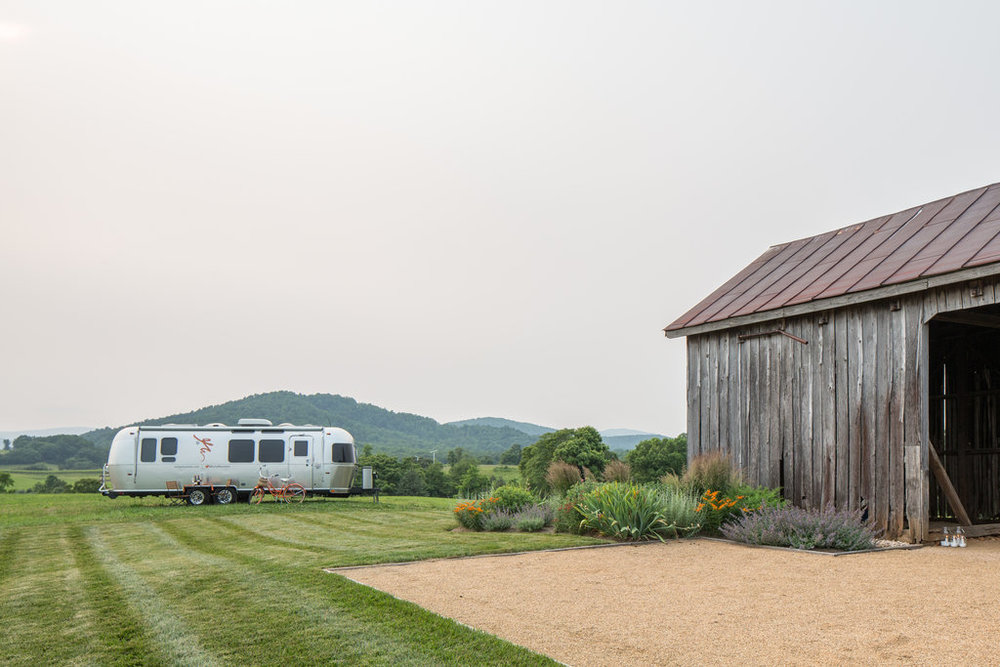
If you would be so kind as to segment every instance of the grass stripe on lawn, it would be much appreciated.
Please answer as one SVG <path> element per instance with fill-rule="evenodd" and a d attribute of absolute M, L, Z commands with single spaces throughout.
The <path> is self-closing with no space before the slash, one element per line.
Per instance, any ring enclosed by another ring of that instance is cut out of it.
<path fill-rule="evenodd" d="M 95 527 L 87 529 L 87 539 L 96 559 L 117 584 L 124 596 L 142 619 L 147 634 L 161 644 L 171 664 L 196 666 L 203 665 L 222 664 L 219 659 L 202 648 L 198 638 L 188 630 L 184 617 L 184 609 L 157 596 L 149 582 L 138 575 L 135 570 L 122 562 L 100 538 Z"/>
<path fill-rule="evenodd" d="M 270 661 L 267 653 L 259 654 L 257 644 L 285 647 L 281 659 L 363 665 L 376 664 L 396 665 L 469 664 L 471 655 L 477 664 L 555 664 L 548 659 L 504 641 L 433 614 L 416 606 L 335 575 L 323 573 L 314 564 L 293 559 L 267 560 L 252 552 L 230 548 L 230 539 L 202 539 L 202 528 L 192 523 L 169 522 L 160 527 L 188 549 L 232 563 L 231 571 L 237 573 L 252 569 L 255 578 L 250 587 L 239 577 L 230 578 L 225 569 L 216 575 L 229 580 L 215 589 L 215 597 L 220 602 L 229 600 L 231 625 L 243 628 L 244 645 L 242 655 L 244 659 Z M 234 636 L 226 627 L 216 629 L 217 635 Z"/>

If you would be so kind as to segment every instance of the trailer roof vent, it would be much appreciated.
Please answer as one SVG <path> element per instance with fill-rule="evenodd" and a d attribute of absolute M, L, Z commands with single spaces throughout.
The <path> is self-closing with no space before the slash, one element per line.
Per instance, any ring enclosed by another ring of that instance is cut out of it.
<path fill-rule="evenodd" d="M 244 419 L 239 419 L 238 424 L 240 426 L 272 426 L 272 421 L 265 419 L 243 418 Z"/>

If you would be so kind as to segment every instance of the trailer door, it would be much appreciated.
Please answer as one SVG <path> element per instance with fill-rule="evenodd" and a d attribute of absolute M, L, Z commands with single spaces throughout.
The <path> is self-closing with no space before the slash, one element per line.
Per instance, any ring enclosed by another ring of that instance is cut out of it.
<path fill-rule="evenodd" d="M 312 436 L 308 435 L 295 434 L 289 436 L 289 476 L 307 488 L 315 488 L 313 476 L 314 444 Z"/>

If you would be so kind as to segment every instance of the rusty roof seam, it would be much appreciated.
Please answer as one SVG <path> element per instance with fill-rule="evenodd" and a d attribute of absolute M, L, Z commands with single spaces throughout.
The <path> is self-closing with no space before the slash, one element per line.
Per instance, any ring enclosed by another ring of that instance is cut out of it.
<path fill-rule="evenodd" d="M 985 242 L 979 245 L 975 252 L 971 253 L 971 257 L 960 266 L 963 268 L 967 267 L 984 248 L 995 238 L 1000 235 L 1000 231 L 999 231 L 991 237 Z M 1000 209 L 1000 201 L 994 207 L 987 212 L 984 216 L 976 225 L 980 224 L 988 219 L 994 213 Z M 966 233 L 960 241 L 967 237 L 972 233 L 976 226 L 972 226 Z"/>
<path fill-rule="evenodd" d="M 979 220 L 975 222 L 954 242 L 950 246 L 950 247 L 939 255 L 932 264 L 927 267 L 920 275 L 921 278 L 932 274 L 928 274 L 939 261 L 952 249 L 965 238 L 977 225 L 988 217 L 988 213 Z M 988 185 L 979 196 L 959 215 L 950 223 L 953 224 L 959 220 L 971 210 L 993 187 Z M 952 226 L 948 224 L 948 229 Z"/>
<path fill-rule="evenodd" d="M 755 312 L 758 308 L 762 310 L 768 310 L 767 305 L 779 297 L 786 287 L 793 284 L 802 274 L 795 275 L 796 271 L 803 266 L 818 253 L 831 241 L 837 237 L 836 231 L 812 237 L 811 241 L 820 241 L 824 235 L 829 237 L 818 244 L 816 248 L 809 252 L 781 275 L 763 289 L 777 288 L 779 291 L 771 293 L 764 291 L 751 298 L 748 302 L 729 315 L 734 316 L 744 314 L 747 307 L 758 299 L 773 294 L 765 302 L 750 312 Z M 794 276 L 786 286 L 778 287 L 790 276 Z M 806 272 L 816 263 L 808 265 L 802 273 Z M 810 243 L 806 243 L 801 250 L 808 250 Z M 829 256 L 831 250 L 821 257 Z"/>
<path fill-rule="evenodd" d="M 831 264 L 828 268 L 818 275 L 814 277 L 812 281 L 804 285 L 787 299 L 776 307 L 781 307 L 788 304 L 794 300 L 807 289 L 810 284 L 813 284 L 824 277 L 833 270 L 836 264 Z M 842 239 L 840 243 L 835 246 L 826 256 L 828 257 L 836 252 L 836 250 L 842 247 L 851 241 L 861 230 L 866 223 L 861 223 L 852 227 L 854 228 L 850 235 L 846 238 Z M 865 239 L 861 238 L 858 244 L 845 253 L 845 257 L 849 256 L 853 251 L 862 244 Z M 815 265 L 811 268 L 816 268 L 822 264 L 822 260 Z M 800 278 L 800 279 L 809 273 L 807 270 Z M 811 297 L 807 300 L 812 301 L 816 297 Z M 836 230 L 839 232 L 842 230 Z M 845 227 L 844 229 L 849 229 Z"/>
<path fill-rule="evenodd" d="M 1000 231 L 999 231 L 991 237 L 987 242 L 983 244 L 975 254 L 968 261 L 963 267 L 964 268 L 968 267 L 971 262 L 982 253 L 981 252 L 1000 236 Z M 989 263 L 989 259 L 978 263 L 972 266 Z M 1000 203 L 992 212 L 990 215 L 1000 209 Z M 988 214 L 984 220 L 990 216 Z"/>
<path fill-rule="evenodd" d="M 781 270 L 788 262 L 783 262 L 774 270 L 763 276 L 743 292 L 739 297 L 732 300 L 717 312 L 727 312 L 726 317 L 731 317 L 763 294 L 765 290 L 772 286 L 787 274 L 791 267 Z M 808 248 L 810 239 L 815 241 L 814 237 L 800 242 L 796 242 L 797 246 L 795 250 L 787 260 L 791 263 L 797 255 Z M 779 276 L 774 276 L 775 271 L 782 271 Z"/>
<path fill-rule="evenodd" d="M 740 292 L 721 295 L 719 300 L 707 304 L 696 314 L 688 319 L 688 324 L 692 323 L 704 316 L 706 321 L 710 321 L 712 317 L 739 297 L 743 295 L 747 289 L 750 289 L 760 281 L 766 273 L 761 273 L 763 269 L 776 260 L 786 251 L 792 248 L 795 242 L 784 244 L 784 248 L 763 263 L 755 270 L 734 286 L 734 289 L 739 289 L 740 285 L 752 279 L 759 274 L 761 275 Z M 712 306 L 717 306 L 708 316 L 704 314 L 710 310 Z M 726 296 L 730 296 L 728 301 L 724 300 Z M 793 250 L 790 254 L 794 254 Z"/>
<path fill-rule="evenodd" d="M 906 260 L 902 265 L 882 282 L 881 285 L 892 284 L 893 280 L 907 264 L 922 253 L 944 233 L 951 222 L 958 218 L 960 214 L 947 223 L 939 225 L 937 232 L 930 237 L 924 244 L 911 255 Z M 933 225 L 940 224 L 935 222 L 936 218 L 946 211 L 950 205 L 962 195 L 974 190 L 970 190 L 951 197 L 946 205 L 924 225 L 923 229 L 930 229 Z M 973 202 L 968 205 L 962 212 L 964 214 L 979 198 L 978 196 Z M 919 273 L 915 278 L 921 277 L 924 273 Z M 986 192 L 987 188 L 980 196 Z"/>
<path fill-rule="evenodd" d="M 915 254 L 907 261 L 911 261 L 918 258 L 949 230 L 953 224 L 964 216 L 990 190 L 990 187 L 986 187 L 981 194 L 974 199 L 957 215 L 945 224 L 941 224 L 937 234 L 936 234 Z M 926 255 L 934 260 L 925 269 L 918 273 L 916 277 L 925 277 L 932 266 L 937 263 L 946 251 L 936 255 Z M 906 266 L 904 265 L 886 280 L 890 280 Z M 928 223 L 929 227 L 934 222 L 932 221 Z M 956 199 L 961 195 L 957 195 L 952 199 Z M 955 247 L 953 242 L 950 247 Z M 970 229 L 974 229 L 974 224 Z M 961 237 L 964 238 L 965 234 Z"/>
<path fill-rule="evenodd" d="M 900 225 L 884 240 L 873 248 L 869 256 L 877 249 L 891 243 L 893 238 L 898 234 L 902 237 L 902 231 L 908 223 L 915 219 L 929 204 L 925 204 L 918 207 L 917 211 L 907 219 L 907 221 Z M 851 292 L 869 276 L 877 270 L 896 250 L 904 244 L 900 243 L 888 253 L 879 261 L 870 268 L 865 274 L 861 276 L 844 291 Z M 879 285 L 884 284 L 880 281 Z"/>
<path fill-rule="evenodd" d="M 803 270 L 786 288 L 793 288 L 806 276 L 821 266 L 827 258 L 833 255 L 856 235 L 860 228 L 854 228 L 846 237 L 841 238 L 841 230 L 837 230 L 817 251 L 817 254 L 830 245 L 829 250 Z M 764 309 L 782 306 L 805 290 L 809 283 L 804 283 L 804 285 L 776 306 L 770 306 L 781 294 L 777 295 L 763 305 Z M 832 268 L 833 263 L 828 268 L 818 275 L 814 280 L 820 277 Z"/>

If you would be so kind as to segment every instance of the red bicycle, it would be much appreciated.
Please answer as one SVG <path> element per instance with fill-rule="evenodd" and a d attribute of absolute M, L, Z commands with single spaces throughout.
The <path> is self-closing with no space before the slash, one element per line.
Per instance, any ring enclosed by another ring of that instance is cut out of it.
<path fill-rule="evenodd" d="M 305 499 L 306 491 L 302 485 L 289 479 L 280 478 L 281 486 L 277 486 L 272 482 L 272 476 L 267 476 L 261 471 L 257 484 L 250 494 L 249 500 L 250 504 L 260 504 L 268 493 L 279 502 L 290 503 L 294 502 L 300 503 Z"/>

